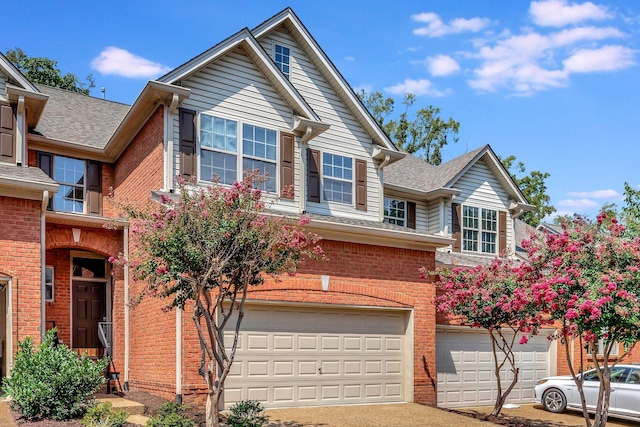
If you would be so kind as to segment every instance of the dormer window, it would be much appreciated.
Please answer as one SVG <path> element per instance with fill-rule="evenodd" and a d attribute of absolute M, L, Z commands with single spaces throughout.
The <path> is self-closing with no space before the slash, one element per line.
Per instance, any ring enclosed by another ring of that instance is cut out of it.
<path fill-rule="evenodd" d="M 495 210 L 464 205 L 462 212 L 462 247 L 463 251 L 477 252 L 489 254 L 497 254 L 497 211 Z"/>
<path fill-rule="evenodd" d="M 288 80 L 290 76 L 290 48 L 277 44 L 276 43 L 274 47 L 275 55 L 274 59 L 276 64 L 281 70 Z"/>
<path fill-rule="evenodd" d="M 400 200 L 384 197 L 384 222 L 401 226 L 406 226 L 407 212 L 406 207 L 406 203 L 404 200 Z"/>

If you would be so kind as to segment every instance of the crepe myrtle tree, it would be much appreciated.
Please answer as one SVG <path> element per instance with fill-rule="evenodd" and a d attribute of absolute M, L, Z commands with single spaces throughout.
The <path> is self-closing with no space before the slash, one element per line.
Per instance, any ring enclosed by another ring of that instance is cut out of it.
<path fill-rule="evenodd" d="M 440 268 L 435 273 L 439 276 L 436 303 L 437 310 L 442 313 L 449 319 L 460 324 L 488 330 L 491 342 L 498 395 L 492 414 L 497 417 L 519 377 L 519 369 L 515 364 L 514 346 L 526 344 L 530 336 L 536 334 L 545 321 L 536 307 L 531 290 L 531 270 L 525 265 L 518 265 L 514 261 L 495 258 L 490 264 L 476 266 L 472 268 L 456 267 L 452 269 Z M 511 381 L 503 392 L 502 372 L 505 365 L 512 374 Z M 421 274 L 424 278 L 427 272 L 421 269 Z"/>
<path fill-rule="evenodd" d="M 152 203 L 144 208 L 124 207 L 131 221 L 132 245 L 135 249 L 129 260 L 119 260 L 129 264 L 135 279 L 143 282 L 146 286 L 138 298 L 150 295 L 165 298 L 169 308 L 190 308 L 202 351 L 200 371 L 206 382 L 208 392 L 206 404 L 206 426 L 218 426 L 220 401 L 227 376 L 234 361 L 247 293 L 250 287 L 261 285 L 269 277 L 294 273 L 299 264 L 307 257 L 322 257 L 318 236 L 300 229 L 310 221 L 307 216 L 295 221 L 267 214 L 261 190 L 255 187 L 257 172 L 247 174 L 244 180 L 226 188 L 216 183 L 201 189 L 180 179 L 176 195 L 162 197 L 161 203 Z M 234 330 L 232 342 L 224 342 L 224 330 Z"/>
<path fill-rule="evenodd" d="M 570 371 L 581 397 L 583 413 L 587 427 L 591 426 L 591 421 L 587 412 L 582 377 L 575 373 L 568 340 L 573 337 L 582 340 L 590 351 L 592 364 L 596 368 L 600 382 L 597 402 L 589 402 L 595 406 L 594 426 L 598 427 L 606 425 L 609 408 L 611 388 L 611 364 L 621 360 L 628 352 L 617 358 L 611 358 L 612 349 L 622 342 L 628 351 L 640 338 L 640 239 L 625 237 L 624 228 L 616 219 L 603 211 L 594 222 L 578 217 L 570 221 L 563 221 L 563 232 L 559 234 L 549 234 L 537 240 L 525 243 L 533 273 L 537 278 L 532 290 L 536 303 L 547 316 L 557 322 L 564 347 Z M 597 346 L 599 342 L 604 343 L 599 353 Z"/>

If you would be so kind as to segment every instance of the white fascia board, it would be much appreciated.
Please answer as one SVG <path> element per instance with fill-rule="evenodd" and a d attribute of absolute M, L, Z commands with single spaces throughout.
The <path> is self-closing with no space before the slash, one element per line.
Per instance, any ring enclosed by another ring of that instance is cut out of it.
<path fill-rule="evenodd" d="M 0 51 L 0 68 L 10 77 L 19 84 L 25 89 L 33 93 L 40 93 L 36 86 L 29 81 Z"/>
<path fill-rule="evenodd" d="M 59 187 L 57 183 L 47 183 L 11 177 L 0 177 L 0 186 L 5 187 L 28 190 L 33 191 L 48 191 L 52 193 L 57 192 Z"/>
<path fill-rule="evenodd" d="M 398 151 L 397 149 L 356 95 L 353 90 L 314 39 L 299 19 L 291 9 L 287 8 L 267 21 L 255 28 L 252 32 L 257 39 L 285 22 L 291 24 L 300 37 L 301 36 L 315 57 L 318 58 L 325 70 L 337 84 L 342 94 L 351 104 L 354 110 L 358 112 L 360 121 L 364 123 L 366 129 L 375 136 L 374 140 L 378 145 L 382 145 L 388 149 L 394 151 Z"/>

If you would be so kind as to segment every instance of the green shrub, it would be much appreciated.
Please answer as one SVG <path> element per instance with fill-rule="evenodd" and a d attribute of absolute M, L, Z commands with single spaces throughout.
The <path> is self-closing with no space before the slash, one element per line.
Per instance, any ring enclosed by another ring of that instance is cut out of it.
<path fill-rule="evenodd" d="M 255 400 L 246 400 L 235 403 L 230 409 L 230 414 L 227 419 L 227 424 L 233 427 L 263 427 L 268 421 L 266 416 L 264 416 L 264 408 L 260 402 Z"/>
<path fill-rule="evenodd" d="M 194 427 L 195 423 L 193 419 L 190 418 L 186 415 L 187 407 L 178 403 L 170 402 L 166 402 L 160 409 L 158 415 L 149 419 L 146 425 L 148 427 Z"/>
<path fill-rule="evenodd" d="M 108 359 L 93 362 L 85 356 L 79 357 L 65 345 L 55 345 L 54 340 L 55 329 L 47 332 L 41 344 L 36 349 L 32 338 L 28 337 L 23 341 L 18 343 L 19 349 L 15 357 L 14 364 L 9 376 L 4 383 L 4 391 L 13 398 L 12 407 L 28 419 L 50 418 L 61 420 L 82 416 L 90 405 L 91 397 L 104 381 L 104 371 L 108 363 Z"/>
<path fill-rule="evenodd" d="M 81 420 L 81 424 L 86 427 L 122 427 L 125 425 L 126 421 L 130 414 L 126 411 L 117 411 L 112 408 L 112 404 L 109 402 L 104 402 L 100 404 L 89 408 L 83 419 Z"/>

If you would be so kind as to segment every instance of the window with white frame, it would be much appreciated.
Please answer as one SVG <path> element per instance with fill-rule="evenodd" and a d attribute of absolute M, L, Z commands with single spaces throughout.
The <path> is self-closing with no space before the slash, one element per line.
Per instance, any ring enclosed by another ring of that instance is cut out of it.
<path fill-rule="evenodd" d="M 277 131 L 245 123 L 240 126 L 237 121 L 218 117 L 206 114 L 200 114 L 200 177 L 204 180 L 211 180 L 215 175 L 220 183 L 229 185 L 236 181 L 243 179 L 243 171 L 248 170 L 259 170 L 265 181 L 258 186 L 267 191 L 276 192 L 277 140 Z M 242 140 L 242 144 L 238 144 L 238 140 Z"/>
<path fill-rule="evenodd" d="M 289 79 L 290 73 L 290 48 L 277 44 L 276 43 L 274 47 L 275 55 L 274 59 L 276 64 L 281 70 L 285 76 Z"/>
<path fill-rule="evenodd" d="M 45 271 L 45 301 L 50 302 L 54 301 L 54 267 L 50 266 L 46 266 Z"/>
<path fill-rule="evenodd" d="M 596 353 L 597 356 L 603 356 L 605 347 L 605 341 L 603 337 L 595 343 Z M 609 356 L 618 356 L 619 352 L 619 346 L 618 342 L 614 342 Z M 586 354 L 591 355 L 592 353 L 590 345 L 586 345 Z"/>
<path fill-rule="evenodd" d="M 346 204 L 352 204 L 353 182 L 353 160 L 352 158 L 329 153 L 323 153 L 322 161 L 323 181 L 323 188 L 324 200 Z"/>
<path fill-rule="evenodd" d="M 53 198 L 53 210 L 65 212 L 84 213 L 84 205 L 86 185 L 85 180 L 85 161 L 77 159 L 56 155 L 53 162 L 53 178 L 59 185 L 58 192 L 54 193 Z"/>
<path fill-rule="evenodd" d="M 497 211 L 490 209 L 480 208 L 472 206 L 464 205 L 462 211 L 462 242 L 464 251 L 477 252 L 492 254 L 497 254 Z"/>
<path fill-rule="evenodd" d="M 407 226 L 407 216 L 406 203 L 404 200 L 400 200 L 384 197 L 384 222 L 401 226 Z"/>

